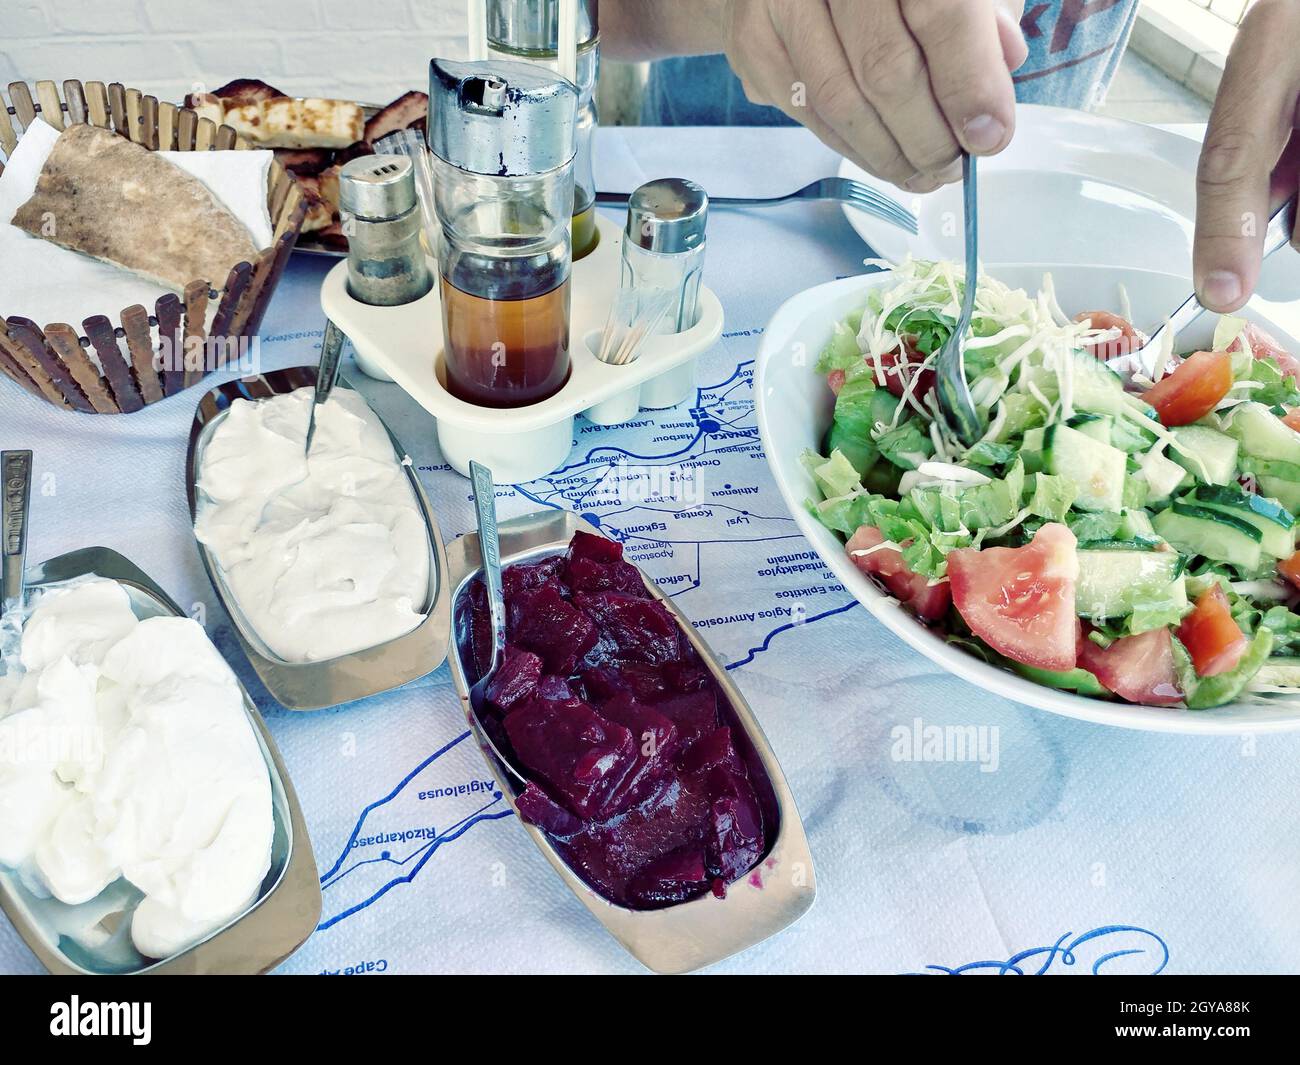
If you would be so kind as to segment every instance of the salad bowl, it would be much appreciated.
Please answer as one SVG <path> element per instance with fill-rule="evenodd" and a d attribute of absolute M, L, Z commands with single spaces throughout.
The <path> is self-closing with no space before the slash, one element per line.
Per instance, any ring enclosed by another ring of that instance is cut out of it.
<path fill-rule="evenodd" d="M 1042 710 L 1100 724 L 1152 731 L 1231 734 L 1300 729 L 1300 697 L 1248 693 L 1231 703 L 1204 710 L 1139 705 L 1091 697 L 1039 684 L 985 660 L 926 625 L 860 571 L 847 554 L 844 542 L 809 511 L 806 501 L 820 498 L 813 475 L 801 459 L 806 451 L 821 453 L 836 401 L 824 375 L 816 370 L 817 357 L 846 317 L 862 308 L 871 289 L 891 284 L 892 270 L 843 279 L 807 290 L 784 303 L 766 328 L 756 361 L 757 417 L 761 436 L 776 483 L 796 523 L 826 565 L 875 620 L 942 668 L 993 694 Z M 1037 293 L 1050 273 L 1058 304 L 1068 313 L 1130 308 L 1134 326 L 1150 333 L 1191 289 L 1187 278 L 1148 270 L 1066 264 L 1057 266 L 1004 264 L 989 268 L 988 273 L 1012 288 Z M 1283 346 L 1300 351 L 1300 316 L 1294 308 L 1255 299 L 1237 314 L 1271 333 Z M 1176 351 L 1210 349 L 1217 315 L 1206 314 L 1178 337 Z"/>

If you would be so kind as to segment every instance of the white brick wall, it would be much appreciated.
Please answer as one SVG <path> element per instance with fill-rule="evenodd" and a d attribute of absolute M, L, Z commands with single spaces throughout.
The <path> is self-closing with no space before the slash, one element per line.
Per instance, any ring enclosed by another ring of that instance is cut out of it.
<path fill-rule="evenodd" d="M 436 55 L 463 56 L 466 49 L 465 0 L 199 0 L 0 0 L 0 81 L 76 78 L 119 82 L 176 101 L 196 83 L 213 88 L 235 77 L 259 77 L 290 94 L 346 97 L 384 102 L 411 88 L 425 88 L 428 60 Z"/>

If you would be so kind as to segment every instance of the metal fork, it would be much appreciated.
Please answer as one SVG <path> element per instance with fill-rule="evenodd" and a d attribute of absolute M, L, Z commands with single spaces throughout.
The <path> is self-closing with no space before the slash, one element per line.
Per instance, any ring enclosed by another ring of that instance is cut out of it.
<path fill-rule="evenodd" d="M 937 384 L 936 392 L 940 409 L 949 428 L 967 445 L 974 444 L 981 434 L 983 427 L 966 379 L 964 367 L 964 348 L 972 317 L 978 283 L 978 203 L 975 158 L 963 152 L 963 186 L 965 265 L 965 281 L 961 311 L 952 333 L 939 352 L 936 368 Z"/>
<path fill-rule="evenodd" d="M 1166 332 L 1176 337 L 1205 311 L 1194 292 L 1157 328 L 1151 333 L 1140 349 L 1126 353 L 1108 361 L 1107 366 L 1120 372 L 1133 371 L 1152 372 Z M 1276 251 L 1290 243 L 1296 220 L 1297 202 L 1294 197 L 1284 202 L 1270 217 L 1263 240 L 1262 258 L 1266 259 Z"/>
<path fill-rule="evenodd" d="M 782 196 L 765 198 L 723 197 L 710 197 L 710 207 L 726 207 L 743 208 L 776 206 L 796 201 L 832 201 L 846 204 L 895 225 L 913 234 L 918 233 L 918 222 L 916 216 L 892 198 L 860 181 L 844 178 L 832 177 L 818 180 L 794 192 Z M 628 203 L 630 193 L 597 192 L 596 199 L 597 204 L 619 205 Z"/>

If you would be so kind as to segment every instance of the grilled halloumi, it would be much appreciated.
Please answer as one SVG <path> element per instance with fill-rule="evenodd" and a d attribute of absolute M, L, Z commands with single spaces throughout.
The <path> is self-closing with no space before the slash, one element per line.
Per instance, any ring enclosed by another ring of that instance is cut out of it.
<path fill-rule="evenodd" d="M 266 100 L 232 101 L 207 93 L 191 96 L 191 106 L 199 116 L 208 118 L 218 125 L 227 124 L 257 147 L 269 148 L 343 148 L 363 139 L 365 122 L 361 106 L 355 102 L 329 99 L 278 97 Z"/>

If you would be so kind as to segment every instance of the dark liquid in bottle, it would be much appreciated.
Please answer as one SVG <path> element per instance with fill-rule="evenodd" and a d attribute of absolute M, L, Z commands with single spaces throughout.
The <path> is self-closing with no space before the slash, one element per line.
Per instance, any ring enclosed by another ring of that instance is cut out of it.
<path fill-rule="evenodd" d="M 569 367 L 569 284 L 567 276 L 555 287 L 543 293 L 520 298 L 488 298 L 463 291 L 444 276 L 440 279 L 444 319 L 448 389 L 458 398 L 477 405 L 502 408 L 517 407 L 544 400 L 558 392 L 567 379 Z"/>

